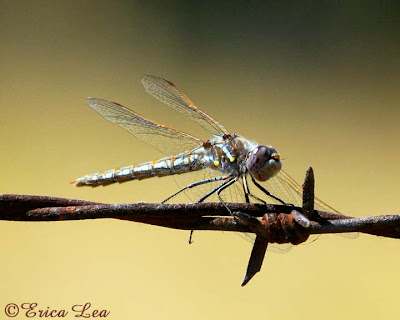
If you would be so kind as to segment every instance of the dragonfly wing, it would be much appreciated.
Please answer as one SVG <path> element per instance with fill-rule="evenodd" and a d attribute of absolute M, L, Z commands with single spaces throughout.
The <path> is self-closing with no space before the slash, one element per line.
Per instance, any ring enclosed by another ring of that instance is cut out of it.
<path fill-rule="evenodd" d="M 274 243 L 270 243 L 268 246 L 268 251 L 271 251 L 275 253 L 284 254 L 288 253 L 288 252 L 295 246 L 289 243 L 280 244 Z M 238 233 L 238 232 L 235 234 L 252 244 L 254 244 L 255 239 L 256 237 L 254 233 Z"/>
<path fill-rule="evenodd" d="M 181 152 L 192 149 L 202 144 L 201 140 L 186 133 L 157 123 L 117 103 L 97 98 L 87 98 L 86 102 L 89 106 L 107 120 L 129 132 L 138 138 L 154 147 L 161 152 L 167 155 Z"/>
<path fill-rule="evenodd" d="M 179 89 L 172 83 L 167 80 L 152 75 L 146 74 L 142 76 L 141 81 L 146 91 L 156 99 L 188 117 L 193 121 L 197 123 L 210 133 L 221 136 L 227 133 L 226 129 L 214 119 L 205 112 L 195 106 L 191 100 Z"/>
<path fill-rule="evenodd" d="M 267 181 L 262 183 L 262 186 L 266 188 L 270 193 L 288 203 L 297 206 L 302 207 L 302 200 L 303 188 L 289 175 L 285 171 L 281 170 L 275 177 Z M 331 212 L 338 214 L 342 214 L 340 212 L 323 201 L 316 197 L 315 196 L 314 202 L 314 206 L 316 210 Z M 357 238 L 359 233 L 343 233 L 338 235 L 348 238 Z M 271 198 L 265 199 L 265 195 L 257 194 L 262 198 L 268 201 L 266 202 L 279 204 L 280 203 Z M 252 191 L 258 188 L 252 186 Z"/>
<path fill-rule="evenodd" d="M 285 171 L 281 170 L 277 176 L 265 182 L 261 183 L 263 187 L 267 189 L 270 193 L 288 203 L 301 207 L 302 205 L 302 194 L 303 190 L 301 186 L 289 175 Z M 268 250 L 278 253 L 288 253 L 294 245 L 289 244 L 269 244 Z M 314 203 L 315 209 L 324 211 L 333 212 L 337 214 L 341 213 L 318 198 L 315 197 Z M 269 203 L 281 204 L 273 198 L 266 198 L 265 194 L 262 193 L 250 182 L 251 192 L 254 194 L 265 200 Z M 252 243 L 253 243 L 256 235 L 249 233 L 238 233 L 238 235 Z M 343 233 L 337 235 L 347 238 L 351 238 L 353 239 L 358 237 L 358 233 Z M 304 244 L 308 244 L 319 238 L 315 235 L 310 237 L 308 241 Z"/>
<path fill-rule="evenodd" d="M 296 205 L 302 207 L 302 202 L 303 190 L 302 186 L 295 181 L 292 177 L 285 172 L 286 171 L 281 170 L 277 177 L 282 195 L 282 197 L 284 193 L 288 195 L 285 197 L 289 199 L 283 201 L 294 204 Z M 334 208 L 329 205 L 321 200 L 315 196 L 314 203 L 315 209 L 319 210 L 332 212 L 338 214 L 342 214 Z"/>
<path fill-rule="evenodd" d="M 270 193 L 286 202 L 286 203 L 301 207 L 302 205 L 302 196 L 303 190 L 301 186 L 289 175 L 285 171 L 281 170 L 276 176 L 266 181 L 261 183 Z M 315 197 L 314 205 L 315 209 L 325 211 L 333 212 L 337 214 L 341 213 L 321 200 L 319 198 Z M 265 199 L 267 202 L 279 204 L 279 202 L 271 198 Z M 257 189 L 254 185 L 251 190 L 253 191 Z M 265 198 L 265 195 L 262 197 Z"/>

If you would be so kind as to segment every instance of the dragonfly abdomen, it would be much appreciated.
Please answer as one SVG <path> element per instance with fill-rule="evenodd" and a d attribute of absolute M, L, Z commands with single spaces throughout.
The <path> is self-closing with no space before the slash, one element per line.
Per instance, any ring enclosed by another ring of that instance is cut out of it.
<path fill-rule="evenodd" d="M 78 187 L 87 186 L 95 187 L 101 185 L 106 186 L 115 183 L 120 183 L 135 180 L 140 180 L 150 178 L 155 176 L 160 177 L 185 173 L 191 171 L 199 170 L 203 168 L 199 160 L 201 155 L 197 153 L 183 153 L 177 155 L 164 158 L 150 162 L 141 163 L 141 164 L 124 167 L 86 175 L 72 182 Z"/>

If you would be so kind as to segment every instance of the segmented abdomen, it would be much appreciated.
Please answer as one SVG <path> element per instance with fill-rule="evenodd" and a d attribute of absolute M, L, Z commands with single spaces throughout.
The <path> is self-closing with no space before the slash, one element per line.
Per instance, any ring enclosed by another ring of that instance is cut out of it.
<path fill-rule="evenodd" d="M 199 152 L 191 152 L 189 153 L 182 153 L 177 155 L 164 158 L 151 162 L 146 162 L 141 164 L 129 166 L 117 169 L 113 169 L 102 172 L 86 175 L 72 182 L 78 187 L 85 186 L 89 186 L 93 187 L 112 184 L 117 182 L 120 183 L 132 180 L 139 180 L 153 177 L 155 176 L 160 177 L 183 173 L 202 169 L 203 167 L 201 160 L 202 156 Z"/>

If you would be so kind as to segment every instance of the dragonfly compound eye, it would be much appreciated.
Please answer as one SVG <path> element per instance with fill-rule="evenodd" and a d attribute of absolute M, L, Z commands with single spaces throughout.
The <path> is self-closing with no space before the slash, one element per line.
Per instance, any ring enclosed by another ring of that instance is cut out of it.
<path fill-rule="evenodd" d="M 270 147 L 259 145 L 252 151 L 247 160 L 247 168 L 254 177 L 255 178 L 260 181 L 266 181 L 274 176 L 280 171 L 281 167 L 280 156 L 276 149 Z"/>

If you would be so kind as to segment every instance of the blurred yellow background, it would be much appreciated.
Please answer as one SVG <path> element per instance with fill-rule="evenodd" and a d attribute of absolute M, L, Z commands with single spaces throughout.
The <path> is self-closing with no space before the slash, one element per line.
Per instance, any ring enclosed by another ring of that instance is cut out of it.
<path fill-rule="evenodd" d="M 122 130 L 107 123 L 85 105 L 85 97 L 90 96 L 113 100 L 161 122 L 206 138 L 202 131 L 146 94 L 140 83 L 142 73 L 155 74 L 174 82 L 198 105 L 222 123 L 227 129 L 264 144 L 272 144 L 280 151 L 286 171 L 301 182 L 306 168 L 311 165 L 315 170 L 317 194 L 344 213 L 359 216 L 399 213 L 399 163 L 400 77 L 399 6 L 386 2 L 365 2 L 351 5 L 337 1 L 318 3 L 299 1 L 288 6 L 277 2 L 240 1 L 226 2 L 142 1 L 1 1 L 0 5 L 1 63 L 0 109 L 1 169 L 0 192 L 57 196 L 113 203 L 145 201 L 157 203 L 178 189 L 170 177 L 93 189 L 76 188 L 67 182 L 84 174 L 154 159 L 161 154 Z M 284 256 L 268 252 L 261 272 L 244 288 L 240 288 L 252 246 L 235 235 L 219 232 L 196 232 L 193 246 L 186 244 L 190 233 L 115 220 L 36 223 L 0 221 L 0 319 L 6 303 L 37 302 L 41 308 L 68 309 L 71 305 L 91 302 L 95 308 L 111 310 L 109 319 L 234 319 L 259 317 L 273 319 L 393 319 L 400 315 L 398 304 L 400 241 L 361 235 L 356 241 L 328 235 L 310 244 L 297 247 Z"/>

